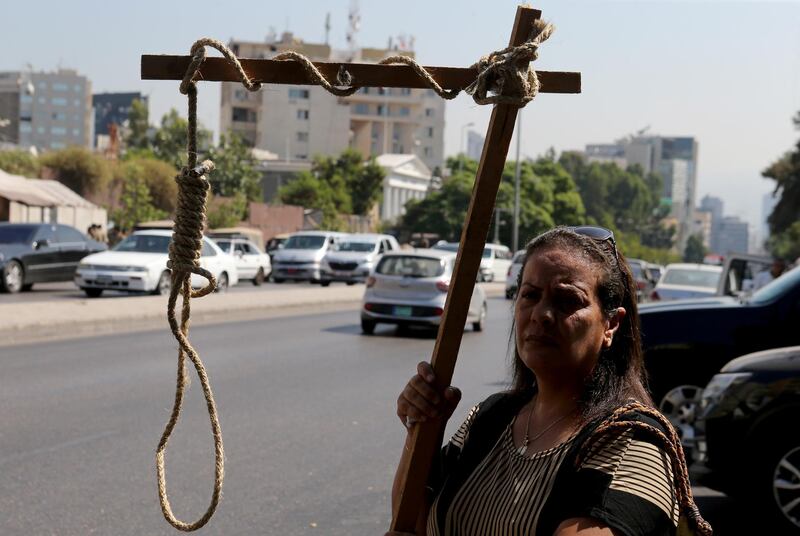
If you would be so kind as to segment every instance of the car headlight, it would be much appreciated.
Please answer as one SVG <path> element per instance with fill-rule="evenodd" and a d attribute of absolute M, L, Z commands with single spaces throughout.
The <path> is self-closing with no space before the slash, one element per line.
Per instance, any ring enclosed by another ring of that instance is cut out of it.
<path fill-rule="evenodd" d="M 753 374 L 744 372 L 742 373 L 721 373 L 714 376 L 703 391 L 700 405 L 702 410 L 706 410 L 713 405 L 717 405 L 733 387 L 737 386 L 747 381 Z"/>

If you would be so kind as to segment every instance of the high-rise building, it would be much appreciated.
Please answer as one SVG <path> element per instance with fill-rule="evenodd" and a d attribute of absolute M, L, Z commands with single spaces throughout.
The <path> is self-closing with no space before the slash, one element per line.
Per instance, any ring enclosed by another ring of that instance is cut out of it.
<path fill-rule="evenodd" d="M 711 230 L 709 248 L 712 253 L 723 254 L 720 250 L 719 235 L 720 237 L 720 226 L 723 220 L 724 206 L 722 199 L 708 195 L 702 197 L 699 210 L 710 213 L 711 215 Z"/>
<path fill-rule="evenodd" d="M 95 136 L 94 145 L 97 146 L 96 138 L 102 136 L 108 136 L 110 133 L 110 127 L 113 123 L 119 127 L 126 123 L 134 101 L 138 100 L 147 105 L 148 101 L 147 97 L 138 92 L 131 92 L 127 93 L 103 93 L 92 95 L 92 104 L 94 115 L 94 132 Z"/>
<path fill-rule="evenodd" d="M 396 154 L 415 154 L 431 169 L 444 167 L 444 101 L 431 90 L 402 88 L 363 88 L 349 98 L 337 98 L 318 86 L 267 86 L 259 92 L 251 93 L 237 83 L 223 83 L 221 91 L 220 130 L 222 134 L 231 131 L 242 137 L 249 145 L 276 153 L 285 161 L 308 161 L 316 154 L 335 155 L 350 146 L 365 155 Z M 278 39 L 272 36 L 264 42 L 231 41 L 229 45 L 237 56 L 248 58 L 268 58 L 286 50 L 294 50 L 316 61 L 349 61 L 375 63 L 388 56 L 400 54 L 414 57 L 412 51 L 402 50 L 363 48 L 338 52 L 326 44 L 306 43 L 287 32 Z"/>
<path fill-rule="evenodd" d="M 485 136 L 482 135 L 475 131 L 469 130 L 467 133 L 467 143 L 466 154 L 468 158 L 479 161 L 485 144 Z"/>
<path fill-rule="evenodd" d="M 741 221 L 737 216 L 728 216 L 723 218 L 719 226 L 716 253 L 725 256 L 731 253 L 747 253 L 749 249 L 749 227 L 747 222 Z"/>
<path fill-rule="evenodd" d="M 639 165 L 645 174 L 653 172 L 660 174 L 663 180 L 662 202 L 670 206 L 670 216 L 678 222 L 677 244 L 679 251 L 683 249 L 691 231 L 695 204 L 697 176 L 698 142 L 692 137 L 674 137 L 648 136 L 638 134 L 609 144 L 587 144 L 585 153 L 588 162 L 611 162 L 623 167 Z"/>
<path fill-rule="evenodd" d="M 9 123 L 2 132 L 12 142 L 24 147 L 34 147 L 40 150 L 58 149 L 73 145 L 90 147 L 93 135 L 91 100 L 91 83 L 87 78 L 70 69 L 60 69 L 54 72 L 5 72 L 0 74 L 0 116 L 9 115 L 6 119 Z"/>

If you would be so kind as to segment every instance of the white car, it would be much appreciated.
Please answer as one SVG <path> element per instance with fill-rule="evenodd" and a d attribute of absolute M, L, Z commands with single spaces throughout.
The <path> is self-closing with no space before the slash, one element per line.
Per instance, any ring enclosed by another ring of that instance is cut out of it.
<path fill-rule="evenodd" d="M 367 280 L 361 313 L 361 326 L 364 334 L 371 335 L 378 323 L 394 324 L 400 326 L 417 325 L 438 326 L 441 322 L 450 281 L 453 273 L 456 256 L 454 252 L 430 249 L 419 249 L 414 251 L 392 252 L 384 254 Z M 488 309 L 485 294 L 479 285 L 475 285 L 472 294 L 466 323 L 471 323 L 474 331 L 483 331 Z"/>
<path fill-rule="evenodd" d="M 322 258 L 340 241 L 345 239 L 348 235 L 344 233 L 328 231 L 302 231 L 293 234 L 283 243 L 283 247 L 275 252 L 273 259 L 273 282 L 282 283 L 287 280 L 308 281 L 315 284 L 321 282 L 322 273 Z"/>
<path fill-rule="evenodd" d="M 329 251 L 323 258 L 321 266 L 321 286 L 328 286 L 331 282 L 338 281 L 344 282 L 349 285 L 365 281 L 374 268 L 376 263 L 384 253 L 400 250 L 400 245 L 393 236 L 382 234 L 353 234 L 344 238 Z"/>
<path fill-rule="evenodd" d="M 513 299 L 516 295 L 519 276 L 526 251 L 523 249 L 514 254 L 506 276 L 505 293 L 506 299 Z"/>
<path fill-rule="evenodd" d="M 512 255 L 508 247 L 499 244 L 487 243 L 484 248 L 478 275 L 479 281 L 484 282 L 500 281 L 505 277 L 511 264 Z M 460 244 L 456 242 L 439 241 L 431 249 L 457 252 L 459 248 Z"/>
<path fill-rule="evenodd" d="M 166 230 L 135 231 L 111 250 L 86 256 L 80 261 L 74 279 L 75 284 L 90 297 L 98 297 L 106 290 L 133 292 L 149 292 L 155 294 L 168 294 L 171 286 L 171 277 L 167 266 L 169 246 L 173 232 Z M 211 272 L 217 280 L 217 290 L 222 291 L 238 282 L 238 274 L 234 258 L 226 254 L 208 238 L 204 237 L 200 265 Z M 202 277 L 192 273 L 191 282 L 193 287 L 198 288 L 205 286 L 206 280 Z"/>
<path fill-rule="evenodd" d="M 651 294 L 650 299 L 654 301 L 664 301 L 693 298 L 712 297 L 716 295 L 723 269 L 721 266 L 702 264 L 672 263 L 668 264 Z"/>
<path fill-rule="evenodd" d="M 234 256 L 238 272 L 239 280 L 251 280 L 254 285 L 259 286 L 269 277 L 272 271 L 270 257 L 265 253 L 249 239 L 241 238 L 211 238 L 225 253 Z"/>

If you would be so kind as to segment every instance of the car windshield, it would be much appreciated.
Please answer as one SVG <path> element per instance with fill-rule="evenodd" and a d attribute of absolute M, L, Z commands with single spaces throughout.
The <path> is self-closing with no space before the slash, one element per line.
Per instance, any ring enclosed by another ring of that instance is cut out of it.
<path fill-rule="evenodd" d="M 445 264 L 441 259 L 415 256 L 391 256 L 383 258 L 376 268 L 376 273 L 384 275 L 399 276 L 419 278 L 428 278 L 437 277 L 443 274 L 445 269 Z"/>
<path fill-rule="evenodd" d="M 0 243 L 7 244 L 30 244 L 38 227 L 34 225 L 9 225 L 7 226 L 0 226 Z"/>
<path fill-rule="evenodd" d="M 492 254 L 492 252 L 491 248 L 486 247 L 483 251 L 482 258 L 486 259 L 487 258 L 491 258 Z"/>
<path fill-rule="evenodd" d="M 343 242 L 338 245 L 337 251 L 348 252 L 371 252 L 375 250 L 376 246 L 376 242 Z"/>
<path fill-rule="evenodd" d="M 231 249 L 231 241 L 225 240 L 215 240 L 216 243 L 224 252 L 229 253 Z"/>
<path fill-rule="evenodd" d="M 458 251 L 459 245 L 458 243 L 440 243 L 442 244 L 437 244 L 431 247 L 433 249 L 448 251 L 452 251 L 454 252 Z"/>
<path fill-rule="evenodd" d="M 638 280 L 643 278 L 641 265 L 637 263 L 630 263 L 629 265 L 634 280 Z"/>
<path fill-rule="evenodd" d="M 751 303 L 760 304 L 769 302 L 775 299 L 800 284 L 800 266 L 798 266 L 775 279 L 754 293 L 748 301 Z"/>
<path fill-rule="evenodd" d="M 143 234 L 135 234 L 126 238 L 115 247 L 113 251 L 128 252 L 140 252 L 151 253 L 168 254 L 169 245 L 172 237 L 168 236 Z"/>
<path fill-rule="evenodd" d="M 718 284 L 721 273 L 721 271 L 712 271 L 689 269 L 671 268 L 666 271 L 660 282 L 665 284 L 711 288 L 716 288 Z"/>
<path fill-rule="evenodd" d="M 297 235 L 295 236 L 291 236 L 285 243 L 283 249 L 308 250 L 314 250 L 322 248 L 326 241 L 326 236 L 304 235 Z"/>
<path fill-rule="evenodd" d="M 515 253 L 513 258 L 512 261 L 513 264 L 521 264 L 523 261 L 525 254 L 525 250 L 521 250 L 516 253 Z"/>

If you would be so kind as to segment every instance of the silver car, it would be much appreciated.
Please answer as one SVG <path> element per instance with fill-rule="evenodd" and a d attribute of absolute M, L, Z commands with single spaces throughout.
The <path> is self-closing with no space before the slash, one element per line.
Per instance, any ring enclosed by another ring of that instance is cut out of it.
<path fill-rule="evenodd" d="M 452 277 L 456 256 L 454 252 L 429 249 L 393 252 L 384 255 L 368 278 L 361 311 L 361 324 L 363 333 L 372 335 L 378 322 L 402 326 L 417 325 L 438 326 L 441 322 L 450 281 Z M 476 284 L 471 299 L 467 319 L 474 331 L 482 331 L 487 315 L 486 293 Z"/>

